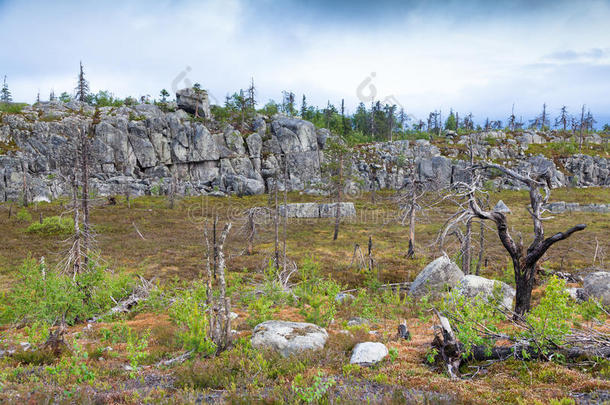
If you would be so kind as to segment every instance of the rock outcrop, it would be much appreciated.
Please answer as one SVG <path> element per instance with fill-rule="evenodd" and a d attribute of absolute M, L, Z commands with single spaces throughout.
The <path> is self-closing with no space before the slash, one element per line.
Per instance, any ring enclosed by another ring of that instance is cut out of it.
<path fill-rule="evenodd" d="M 466 275 L 459 283 L 456 287 L 457 292 L 469 299 L 479 298 L 480 299 L 488 299 L 493 297 L 495 285 L 499 286 L 500 302 L 505 308 L 512 309 L 512 305 L 515 294 L 515 289 L 505 283 L 501 282 L 497 280 L 493 280 L 474 275 Z"/>
<path fill-rule="evenodd" d="M 278 352 L 285 357 L 305 351 L 310 350 L 318 350 L 323 348 L 327 340 L 328 336 L 326 330 L 314 324 L 273 320 L 261 323 L 254 328 L 251 340 L 252 346 L 256 348 L 268 348 Z"/>
<path fill-rule="evenodd" d="M 431 297 L 437 298 L 449 289 L 455 287 L 464 277 L 463 273 L 456 264 L 451 261 L 447 256 L 441 256 L 430 263 L 419 273 L 411 285 L 409 293 L 412 297 L 420 298 L 428 293 Z"/>
<path fill-rule="evenodd" d="M 598 300 L 605 306 L 610 307 L 610 272 L 600 271 L 591 273 L 586 276 L 583 281 L 582 294 L 583 298 L 587 299 L 590 297 Z"/>
<path fill-rule="evenodd" d="M 74 167 L 75 146 L 74 141 L 80 132 L 89 130 L 89 125 L 96 119 L 91 140 L 91 189 L 99 195 L 129 194 L 133 196 L 167 192 L 174 177 L 177 181 L 177 191 L 181 194 L 246 195 L 263 193 L 271 189 L 277 176 L 279 189 L 300 190 L 320 194 L 324 188 L 321 166 L 324 161 L 324 148 L 331 134 L 327 129 L 318 129 L 310 122 L 280 115 L 269 117 L 257 115 L 246 129 L 240 130 L 214 122 L 206 92 L 196 93 L 192 88 L 177 91 L 177 111 L 165 111 L 153 104 L 97 108 L 77 102 L 44 102 L 25 107 L 20 113 L 0 114 L 0 201 L 18 200 L 25 190 L 32 201 L 47 201 L 70 193 L 70 177 Z M 468 180 L 467 162 L 458 159 L 458 149 L 440 148 L 426 140 L 398 141 L 356 146 L 351 164 L 357 178 L 349 188 L 366 190 L 390 188 L 398 189 L 413 181 L 424 181 L 432 187 L 443 187 L 455 182 Z M 541 156 L 527 156 L 524 152 L 528 145 L 553 140 L 549 135 L 525 131 L 521 137 L 507 138 L 505 133 L 492 131 L 460 136 L 451 133 L 447 142 L 465 145 L 475 138 L 473 150 L 476 157 L 502 161 L 518 171 L 531 172 L 549 171 L 553 186 L 610 186 L 610 165 L 607 158 L 576 155 L 554 161 Z M 496 187 L 519 188 L 524 186 L 504 177 L 488 173 L 488 179 Z M 320 216 L 333 216 L 333 206 L 319 208 Z M 283 184 L 283 170 L 286 165 L 287 184 Z M 351 208 L 345 206 L 347 210 L 341 215 L 351 215 Z M 196 110 L 201 120 L 191 116 Z M 414 170 L 414 175 L 408 175 L 411 166 Z"/>

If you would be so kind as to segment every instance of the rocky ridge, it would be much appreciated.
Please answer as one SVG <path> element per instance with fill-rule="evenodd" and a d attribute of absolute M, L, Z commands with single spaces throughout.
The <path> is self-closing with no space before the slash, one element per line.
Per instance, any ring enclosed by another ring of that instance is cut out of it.
<path fill-rule="evenodd" d="M 0 201 L 17 200 L 26 192 L 33 201 L 47 201 L 70 193 L 70 176 L 74 171 L 74 148 L 71 141 L 81 131 L 86 131 L 95 117 L 99 119 L 91 139 L 91 187 L 99 196 L 127 194 L 134 196 L 167 192 L 173 182 L 179 194 L 249 195 L 267 192 L 278 174 L 280 189 L 284 187 L 281 170 L 287 162 L 287 189 L 318 193 L 323 190 L 322 167 L 326 141 L 331 135 L 328 130 L 316 128 L 311 122 L 280 115 L 271 117 L 257 116 L 253 121 L 250 130 L 241 132 L 228 125 L 222 127 L 208 119 L 210 112 L 206 99 L 197 108 L 202 118 L 195 118 L 184 110 L 191 111 L 198 100 L 185 93 L 179 99 L 178 110 L 165 112 L 156 105 L 142 104 L 131 106 L 94 108 L 85 104 L 54 102 L 25 107 L 19 114 L 1 114 L 0 119 Z M 466 162 L 458 151 L 474 137 L 480 138 L 472 148 L 476 157 L 508 163 L 521 172 L 551 170 L 553 186 L 610 186 L 610 166 L 607 158 L 577 155 L 555 162 L 542 156 L 525 156 L 524 151 L 530 143 L 550 141 L 537 133 L 524 132 L 518 139 L 505 139 L 505 133 L 490 132 L 459 137 L 449 134 L 446 140 L 456 148 L 441 149 L 427 140 L 386 142 L 355 147 L 353 168 L 360 181 L 354 182 L 353 187 L 364 190 L 388 188 L 397 189 L 409 181 L 409 162 L 413 162 L 414 176 L 420 180 L 433 182 L 440 187 L 466 178 Z M 488 178 L 498 187 L 519 188 L 502 177 Z"/>

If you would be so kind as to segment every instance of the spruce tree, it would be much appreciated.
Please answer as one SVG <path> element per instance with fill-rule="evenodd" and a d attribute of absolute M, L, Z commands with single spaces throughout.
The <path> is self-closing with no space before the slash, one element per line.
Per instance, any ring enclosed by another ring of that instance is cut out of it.
<path fill-rule="evenodd" d="M 80 63 L 80 69 L 77 81 L 77 85 L 75 89 L 76 92 L 75 97 L 76 100 L 82 102 L 87 102 L 87 97 L 89 93 L 89 84 L 85 77 L 82 61 Z"/>
<path fill-rule="evenodd" d="M 8 103 L 12 101 L 12 97 L 8 87 L 6 74 L 4 78 L 2 89 L 0 91 L 0 101 L 4 103 Z"/>

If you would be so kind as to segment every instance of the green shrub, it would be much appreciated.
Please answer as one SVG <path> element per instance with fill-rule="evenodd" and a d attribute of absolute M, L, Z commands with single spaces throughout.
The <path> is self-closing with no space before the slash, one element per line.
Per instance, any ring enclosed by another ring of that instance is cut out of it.
<path fill-rule="evenodd" d="M 19 280 L 10 291 L 2 293 L 0 297 L 0 323 L 8 323 L 18 321 L 24 321 L 28 323 L 38 321 L 52 324 L 65 317 L 66 322 L 70 324 L 87 319 L 93 316 L 107 312 L 113 304 L 113 299 L 119 300 L 131 291 L 132 278 L 128 276 L 115 276 L 107 272 L 105 268 L 99 265 L 93 260 L 89 260 L 89 266 L 84 272 L 73 277 L 48 268 L 43 262 L 39 263 L 35 259 L 30 258 L 25 260 L 23 264 L 18 270 Z"/>
<path fill-rule="evenodd" d="M 537 342 L 538 346 L 542 348 L 543 354 L 546 354 L 546 349 L 550 346 L 561 345 L 566 335 L 570 332 L 573 321 L 576 314 L 577 307 L 570 305 L 570 296 L 565 287 L 566 282 L 553 276 L 547 285 L 543 296 L 538 305 L 533 308 L 527 315 L 526 319 L 531 328 L 524 332 L 525 336 Z"/>
<path fill-rule="evenodd" d="M 148 340 L 150 335 L 150 331 L 146 331 L 143 335 L 139 336 L 130 327 L 128 330 L 126 346 L 128 359 L 131 367 L 130 375 L 131 379 L 135 378 L 136 373 L 142 360 L 146 359 L 149 356 L 146 350 L 148 347 Z"/>
<path fill-rule="evenodd" d="M 311 258 L 307 258 L 301 266 L 299 270 L 301 278 L 301 282 L 293 288 L 293 293 L 299 298 L 300 312 L 308 321 L 324 327 L 328 326 L 337 312 L 336 308 L 335 295 L 341 291 L 341 286 L 331 279 L 325 279 L 320 276 L 320 269 L 318 264 Z"/>
<path fill-rule="evenodd" d="M 46 235 L 67 235 L 71 234 L 74 230 L 74 220 L 70 217 L 65 217 L 53 216 L 44 218 L 42 223 L 38 222 L 34 222 L 27 227 L 26 232 L 29 233 L 36 233 Z"/>
<path fill-rule="evenodd" d="M 324 378 L 324 377 L 321 371 L 314 378 L 313 384 L 306 382 L 301 374 L 298 374 L 294 379 L 292 383 L 292 390 L 301 401 L 306 403 L 319 402 L 326 396 L 329 389 L 337 383 L 333 378 Z"/>
<path fill-rule="evenodd" d="M 5 113 L 14 114 L 21 113 L 22 109 L 28 104 L 22 103 L 12 103 L 0 102 L 0 113 Z"/>
<path fill-rule="evenodd" d="M 180 328 L 179 337 L 185 349 L 208 355 L 216 352 L 216 345 L 208 336 L 209 321 L 207 315 L 208 308 L 205 304 L 207 296 L 207 285 L 203 282 L 196 282 L 192 289 L 184 291 L 171 308 L 170 313 L 170 317 Z"/>
<path fill-rule="evenodd" d="M 23 207 L 17 212 L 16 217 L 18 221 L 23 222 L 31 222 L 32 220 L 32 216 L 29 212 L 25 207 Z"/>

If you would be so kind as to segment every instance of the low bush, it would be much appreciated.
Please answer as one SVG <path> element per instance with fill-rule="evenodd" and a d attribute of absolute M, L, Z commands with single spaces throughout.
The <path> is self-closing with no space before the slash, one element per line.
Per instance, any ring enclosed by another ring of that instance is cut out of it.
<path fill-rule="evenodd" d="M 99 265 L 93 260 L 89 260 L 89 266 L 84 272 L 73 277 L 47 267 L 45 263 L 30 258 L 25 260 L 18 270 L 19 279 L 11 290 L 0 295 L 0 323 L 7 323 L 21 321 L 28 323 L 39 321 L 52 324 L 63 318 L 69 324 L 84 320 L 96 315 L 106 313 L 114 304 L 113 299 L 118 300 L 130 293 L 133 281 L 131 277 L 122 275 L 116 276 L 106 271 L 106 268 Z"/>
<path fill-rule="evenodd" d="M 209 327 L 209 322 L 207 312 L 209 308 L 205 304 L 207 296 L 207 287 L 205 282 L 200 281 L 195 283 L 192 289 L 185 290 L 182 294 L 178 295 L 176 301 L 170 309 L 170 318 L 180 327 L 179 338 L 186 350 L 193 350 L 204 355 L 210 355 L 216 351 L 216 344 L 208 337 Z"/>
<path fill-rule="evenodd" d="M 53 216 L 44 218 L 42 223 L 39 222 L 35 222 L 28 226 L 26 230 L 27 233 L 35 233 L 45 235 L 68 235 L 72 233 L 74 229 L 74 220 L 70 217 L 65 217 Z"/>
<path fill-rule="evenodd" d="M 29 212 L 25 207 L 23 207 L 17 212 L 16 217 L 18 221 L 23 222 L 31 222 L 32 220 L 32 216 Z"/>

